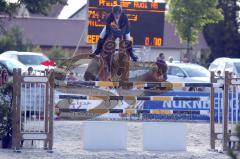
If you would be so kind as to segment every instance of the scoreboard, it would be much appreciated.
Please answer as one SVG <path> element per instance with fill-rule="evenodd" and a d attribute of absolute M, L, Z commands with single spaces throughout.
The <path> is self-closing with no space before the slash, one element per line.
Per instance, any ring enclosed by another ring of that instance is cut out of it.
<path fill-rule="evenodd" d="M 124 13 L 128 16 L 129 21 L 130 25 L 130 32 L 133 39 L 133 45 L 155 46 L 159 46 L 159 47 L 163 45 L 164 22 L 165 8 L 165 3 L 149 2 L 132 1 L 108 0 L 88 0 L 88 27 L 87 44 L 93 44 L 97 42 L 99 38 L 99 35 L 106 23 L 106 19 L 108 15 L 111 11 L 113 5 L 121 5 Z"/>

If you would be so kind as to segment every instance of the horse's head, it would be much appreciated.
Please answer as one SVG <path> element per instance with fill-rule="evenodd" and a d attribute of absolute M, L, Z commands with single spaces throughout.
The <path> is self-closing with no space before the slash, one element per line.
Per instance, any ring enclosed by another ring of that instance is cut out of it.
<path fill-rule="evenodd" d="M 154 82 L 160 82 L 164 81 L 164 70 L 161 68 L 154 68 L 153 70 L 152 68 L 151 74 L 148 75 L 151 77 L 147 78 L 147 81 Z"/>
<path fill-rule="evenodd" d="M 157 62 L 156 65 L 157 63 L 158 73 L 162 75 L 166 73 L 167 71 L 167 64 L 165 63 Z"/>

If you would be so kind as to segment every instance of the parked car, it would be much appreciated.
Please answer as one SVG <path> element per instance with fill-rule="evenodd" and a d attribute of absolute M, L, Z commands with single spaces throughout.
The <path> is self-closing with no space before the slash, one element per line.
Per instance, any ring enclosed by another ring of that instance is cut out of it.
<path fill-rule="evenodd" d="M 210 82 L 210 72 L 205 68 L 201 66 L 196 64 L 186 63 L 167 63 L 168 67 L 167 76 L 167 81 L 172 82 L 180 82 L 187 83 L 191 82 L 196 83 L 206 83 Z M 133 79 L 145 73 L 150 70 L 146 69 L 142 68 L 142 69 L 135 70 L 131 70 L 130 73 L 130 79 L 133 78 Z"/>
<path fill-rule="evenodd" d="M 14 59 L 4 57 L 0 56 L 0 66 L 3 68 L 7 69 L 9 77 L 10 76 L 14 75 L 13 74 L 13 69 L 16 68 L 21 68 L 23 73 L 27 72 L 27 67 L 20 62 Z"/>
<path fill-rule="evenodd" d="M 54 68 L 53 65 L 49 65 L 47 66 L 43 64 L 51 60 L 48 57 L 42 53 L 28 52 L 8 51 L 1 54 L 0 57 L 5 57 L 17 60 L 23 64 L 28 67 L 32 67 L 34 71 L 44 71 L 46 69 L 50 69 Z"/>
<path fill-rule="evenodd" d="M 224 76 L 224 72 L 227 71 L 231 72 L 236 77 L 240 77 L 240 58 L 228 58 L 222 57 L 224 58 L 218 58 L 213 61 L 210 65 L 208 69 L 210 70 L 208 71 L 212 71 L 215 72 L 215 75 L 220 76 Z"/>
<path fill-rule="evenodd" d="M 168 81 L 173 82 L 194 83 L 209 83 L 210 81 L 210 72 L 205 68 L 201 66 L 196 64 L 186 63 L 168 63 L 168 69 L 167 73 L 168 77 Z"/>
<path fill-rule="evenodd" d="M 167 63 L 168 67 L 167 76 L 167 81 L 174 83 L 174 82 L 187 83 L 209 83 L 210 81 L 210 72 L 205 68 L 201 66 L 196 64 L 186 63 Z M 131 81 L 135 81 L 137 78 L 137 77 L 142 75 L 149 71 L 149 69 L 146 69 L 142 68 L 144 69 L 132 70 L 130 72 L 129 77 Z M 195 89 L 202 90 L 207 90 L 209 89 L 201 88 L 188 88 L 186 89 L 193 90 L 197 90 Z"/>

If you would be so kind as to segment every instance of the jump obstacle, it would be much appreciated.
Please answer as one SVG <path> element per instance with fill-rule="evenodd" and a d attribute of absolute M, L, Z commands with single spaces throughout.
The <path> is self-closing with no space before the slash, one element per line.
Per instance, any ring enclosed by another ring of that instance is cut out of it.
<path fill-rule="evenodd" d="M 183 100 L 210 100 L 210 141 L 211 149 L 215 149 L 217 140 L 223 141 L 222 146 L 222 150 L 227 150 L 229 142 L 231 141 L 231 137 L 234 133 L 229 133 L 229 121 L 232 125 L 238 122 L 238 116 L 239 106 L 238 100 L 234 102 L 233 100 L 229 101 L 229 93 L 237 99 L 238 99 L 238 89 L 239 82 L 235 82 L 239 79 L 233 79 L 229 77 L 229 73 L 225 71 L 225 77 L 222 84 L 216 82 L 220 79 L 215 78 L 214 73 L 211 73 L 211 83 L 177 83 L 159 82 L 161 83 L 153 82 L 112 82 L 96 81 L 92 82 L 78 81 L 69 81 L 64 84 L 65 87 L 76 87 L 80 89 L 84 87 L 93 87 L 118 88 L 122 87 L 126 88 L 126 86 L 133 88 L 140 88 L 148 90 L 153 88 L 160 91 L 163 88 L 178 88 L 195 86 L 193 87 L 206 87 L 210 88 L 210 95 L 208 98 L 204 97 L 192 97 L 170 96 L 117 96 L 101 95 L 103 96 L 95 95 L 88 96 L 76 95 L 60 95 L 59 99 L 103 100 L 114 101 L 124 100 L 149 101 L 160 101 Z M 13 98 L 13 149 L 19 151 L 21 147 L 21 143 L 25 140 L 44 140 L 44 148 L 48 150 L 52 150 L 53 142 L 53 123 L 54 103 L 53 99 L 54 95 L 54 89 L 55 83 L 52 75 L 49 80 L 49 74 L 46 73 L 42 76 L 36 76 L 34 77 L 21 75 L 21 70 L 14 70 L 14 76 L 13 78 L 14 82 L 13 89 L 14 89 Z M 219 111 L 216 113 L 221 113 L 224 115 L 215 122 L 215 94 L 220 92 L 221 90 L 223 99 L 218 100 Z M 122 113 L 129 109 L 100 108 L 99 110 L 103 109 L 105 113 Z M 144 110 L 133 108 L 135 112 L 144 114 L 154 112 L 153 110 Z M 94 113 L 97 109 L 81 109 L 77 110 L 68 110 L 71 111 L 80 111 L 84 113 L 89 112 Z M 217 132 L 215 128 L 216 124 L 223 126 L 223 131 Z M 229 107 L 232 112 L 230 113 L 231 117 L 229 120 Z M 62 111 L 69 111 L 66 109 L 62 109 Z M 220 111 L 221 106 L 224 111 Z M 234 116 L 234 106 L 236 112 Z M 29 94 L 26 93 L 28 89 Z"/>

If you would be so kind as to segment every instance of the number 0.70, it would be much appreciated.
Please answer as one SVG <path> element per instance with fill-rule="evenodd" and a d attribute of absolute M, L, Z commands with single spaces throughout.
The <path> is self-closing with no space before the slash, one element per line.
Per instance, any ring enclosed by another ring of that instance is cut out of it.
<path fill-rule="evenodd" d="M 162 38 L 157 37 L 153 37 L 153 39 L 150 39 L 150 37 L 146 37 L 145 40 L 145 46 L 153 45 L 154 46 L 162 46 Z"/>

